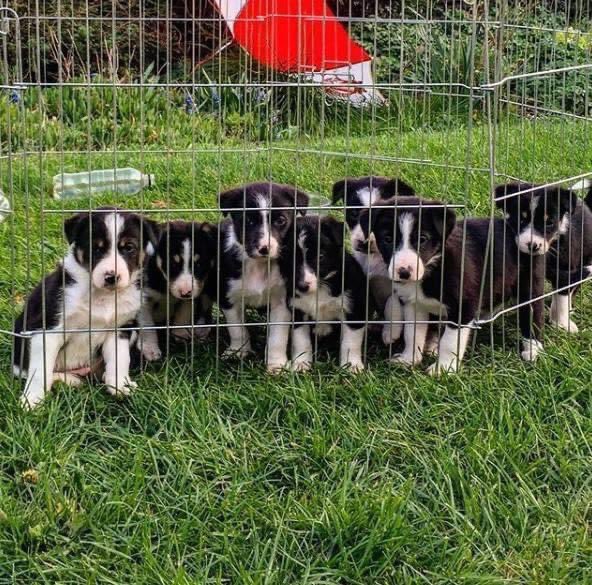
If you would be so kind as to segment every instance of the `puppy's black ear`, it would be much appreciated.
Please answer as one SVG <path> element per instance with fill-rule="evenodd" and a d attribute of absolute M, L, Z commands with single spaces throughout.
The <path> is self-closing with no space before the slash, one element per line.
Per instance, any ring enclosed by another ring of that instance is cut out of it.
<path fill-rule="evenodd" d="M 160 226 L 156 221 L 140 215 L 141 228 L 142 246 L 148 255 L 150 256 L 154 254 L 158 243 L 160 232 Z"/>
<path fill-rule="evenodd" d="M 503 197 L 515 194 L 528 189 L 532 187 L 532 185 L 524 183 L 509 183 L 507 184 L 495 186 L 494 195 L 496 205 L 500 210 L 506 211 L 515 204 L 517 197 L 508 197 L 504 200 Z"/>
<path fill-rule="evenodd" d="M 323 216 L 320 221 L 320 225 L 321 233 L 331 240 L 335 244 L 341 249 L 344 243 L 344 224 L 331 216 Z"/>
<path fill-rule="evenodd" d="M 335 204 L 340 201 L 344 200 L 345 196 L 345 192 L 346 180 L 341 180 L 336 182 L 333 186 L 332 191 L 332 203 Z"/>
<path fill-rule="evenodd" d="M 290 200 L 292 206 L 295 206 L 297 214 L 304 216 L 307 212 L 307 208 L 309 204 L 309 197 L 307 194 L 293 186 L 284 186 L 284 192 L 285 196 Z"/>
<path fill-rule="evenodd" d="M 363 232 L 366 239 L 368 238 L 371 231 L 372 231 L 371 221 L 372 219 L 372 223 L 375 223 L 377 216 L 382 210 L 380 209 L 372 209 L 371 211 L 368 209 L 362 209 L 358 219 L 359 225 Z"/>
<path fill-rule="evenodd" d="M 415 196 L 415 191 L 412 187 L 402 180 L 398 178 L 395 178 L 388 181 L 384 186 L 382 190 L 381 197 L 384 198 L 389 198 L 395 196 Z"/>
<path fill-rule="evenodd" d="M 209 254 L 214 258 L 216 257 L 218 245 L 218 236 L 216 228 L 212 223 L 205 222 L 201 224 L 197 224 L 201 230 L 205 237 L 206 245 L 208 249 Z"/>
<path fill-rule="evenodd" d="M 64 225 L 64 232 L 67 240 L 69 244 L 73 243 L 77 233 L 80 226 L 84 224 L 88 224 L 90 212 L 86 213 L 80 213 L 73 216 L 65 220 Z"/>
<path fill-rule="evenodd" d="M 245 187 L 241 187 L 233 189 L 224 192 L 219 195 L 219 206 L 224 216 L 227 216 L 232 210 L 245 207 L 247 191 Z"/>
<path fill-rule="evenodd" d="M 444 241 L 446 240 L 456 225 L 456 215 L 453 209 L 444 206 L 442 203 L 435 201 L 429 203 L 435 205 L 443 205 L 442 207 L 433 208 L 429 210 L 431 213 L 434 227 Z"/>
<path fill-rule="evenodd" d="M 559 203 L 559 208 L 562 216 L 566 214 L 566 213 L 571 215 L 575 210 L 577 203 L 578 197 L 575 191 L 559 188 L 557 188 L 557 191 Z"/>

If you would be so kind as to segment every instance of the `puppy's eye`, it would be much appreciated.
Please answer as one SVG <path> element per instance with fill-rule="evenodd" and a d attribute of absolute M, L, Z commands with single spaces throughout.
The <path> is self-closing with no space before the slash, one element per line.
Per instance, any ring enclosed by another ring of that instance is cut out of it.
<path fill-rule="evenodd" d="M 131 241 L 127 241 L 120 246 L 120 250 L 123 252 L 127 253 L 131 253 L 135 251 L 136 247 L 135 243 Z"/>
<path fill-rule="evenodd" d="M 174 263 L 176 263 L 177 264 L 181 262 L 181 259 L 179 255 L 174 255 L 172 259 Z"/>
<path fill-rule="evenodd" d="M 362 210 L 356 209 L 352 209 L 350 210 L 349 211 L 350 217 L 353 219 L 357 219 L 360 215 L 360 211 Z"/>
<path fill-rule="evenodd" d="M 255 220 L 253 217 L 247 216 L 245 219 L 245 225 L 248 226 L 252 226 L 255 224 Z"/>
<path fill-rule="evenodd" d="M 384 234 L 382 238 L 385 243 L 390 244 L 393 242 L 393 238 L 392 234 Z"/>
<path fill-rule="evenodd" d="M 284 227 L 287 223 L 287 219 L 286 217 L 281 215 L 281 216 L 276 217 L 274 220 L 274 224 L 278 227 Z"/>
<path fill-rule="evenodd" d="M 429 241 L 429 237 L 427 235 L 423 234 L 421 234 L 419 238 L 419 243 L 420 245 L 424 245 Z"/>
<path fill-rule="evenodd" d="M 528 213 L 527 211 L 523 211 L 521 214 L 521 215 L 523 219 L 527 219 L 528 217 Z"/>

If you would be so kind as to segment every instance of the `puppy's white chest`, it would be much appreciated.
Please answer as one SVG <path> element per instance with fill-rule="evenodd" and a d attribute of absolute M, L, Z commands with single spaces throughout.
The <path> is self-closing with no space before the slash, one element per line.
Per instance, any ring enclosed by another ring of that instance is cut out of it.
<path fill-rule="evenodd" d="M 56 370 L 61 371 L 75 369 L 93 364 L 96 359 L 96 352 L 114 328 L 125 326 L 136 317 L 140 307 L 141 293 L 134 285 L 116 295 L 112 292 L 97 292 L 90 297 L 87 290 L 82 290 L 78 286 L 66 291 L 65 302 L 65 314 L 58 329 L 73 330 L 85 330 L 79 332 L 65 333 L 66 343 L 60 350 L 56 363 Z"/>
<path fill-rule="evenodd" d="M 231 284 L 229 296 L 235 304 L 243 302 L 249 306 L 257 307 L 267 305 L 272 298 L 285 294 L 285 285 L 278 267 L 273 261 L 269 267 L 267 262 L 259 261 L 254 261 L 249 259 L 244 262 L 243 273 L 241 279 L 236 280 Z"/>
<path fill-rule="evenodd" d="M 351 310 L 351 300 L 348 295 L 331 296 L 327 291 L 322 288 L 315 292 L 306 294 L 301 296 L 297 296 L 292 299 L 292 307 L 300 310 L 314 320 L 327 321 L 340 319 Z"/>
<path fill-rule="evenodd" d="M 116 295 L 113 291 L 105 293 L 101 291 L 89 295 L 87 291 L 73 291 L 66 294 L 64 323 L 68 329 L 89 328 L 93 329 L 110 328 L 121 326 L 134 319 L 139 311 L 141 300 L 140 290 L 132 286 Z"/>

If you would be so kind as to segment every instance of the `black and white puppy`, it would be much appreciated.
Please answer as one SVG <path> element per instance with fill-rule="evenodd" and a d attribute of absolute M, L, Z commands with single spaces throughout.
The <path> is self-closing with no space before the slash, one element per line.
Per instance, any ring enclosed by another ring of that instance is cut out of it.
<path fill-rule="evenodd" d="M 14 374 L 27 380 L 22 400 L 23 404 L 31 408 L 40 403 L 55 381 L 61 381 L 74 386 L 80 384 L 84 376 L 101 372 L 109 393 L 127 394 L 136 384 L 129 379 L 130 345 L 130 331 L 118 329 L 133 325 L 141 306 L 141 278 L 145 257 L 154 251 L 155 238 L 152 223 L 137 214 L 121 212 L 115 208 L 103 208 L 78 214 L 65 221 L 64 230 L 70 249 L 58 267 L 38 284 L 26 301 L 24 312 L 15 321 L 14 333 L 32 332 L 31 338 L 15 337 L 13 361 Z"/>
<path fill-rule="evenodd" d="M 531 257 L 522 252 L 504 219 L 467 219 L 457 224 L 454 211 L 440 202 L 411 198 L 394 199 L 393 209 L 377 210 L 372 227 L 380 250 L 398 294 L 403 303 L 405 350 L 394 360 L 411 366 L 421 361 L 425 346 L 429 314 L 435 315 L 453 324 L 447 324 L 440 342 L 437 361 L 430 369 L 430 373 L 454 370 L 460 365 L 468 343 L 473 322 L 511 299 L 517 298 L 519 302 L 519 323 L 523 339 L 522 359 L 533 361 L 542 349 L 540 337 L 543 321 L 543 301 L 537 298 L 543 293 L 544 277 L 544 256 Z M 362 218 L 363 228 L 369 231 L 367 218 Z M 488 253 L 488 239 L 492 250 Z M 489 239 L 490 227 L 493 231 Z"/>
<path fill-rule="evenodd" d="M 336 182 L 333 187 L 333 205 L 343 200 L 345 204 L 345 219 L 350 231 L 350 237 L 354 257 L 370 281 L 370 290 L 381 317 L 386 321 L 382 329 L 382 339 L 387 346 L 400 338 L 402 331 L 402 311 L 400 302 L 393 293 L 393 286 L 387 272 L 387 266 L 384 262 L 376 244 L 373 234 L 367 239 L 360 225 L 360 216 L 365 209 L 380 205 L 394 196 L 415 196 L 415 190 L 401 179 L 376 176 L 367 176 L 356 178 L 349 178 Z"/>
<path fill-rule="evenodd" d="M 321 321 L 315 325 L 315 333 L 320 336 L 330 333 L 332 325 L 323 321 L 342 321 L 340 349 L 340 365 L 349 367 L 353 371 L 361 371 L 364 367 L 362 356 L 362 348 L 367 321 L 365 275 L 353 256 L 344 249 L 344 224 L 331 217 L 308 216 L 297 218 L 294 240 L 286 246 L 288 253 L 282 257 L 282 270 L 288 284 L 289 305 L 294 311 L 295 324 L 292 333 L 292 368 L 297 371 L 308 370 L 312 364 L 313 354 L 310 325 L 302 323 Z"/>
<path fill-rule="evenodd" d="M 575 334 L 579 328 L 571 319 L 572 304 L 571 300 L 578 288 L 578 283 L 592 274 L 592 188 L 589 192 L 584 202 L 579 199 L 574 189 L 591 187 L 586 181 L 566 189 L 556 186 L 548 187 L 525 183 L 512 183 L 495 188 L 496 203 L 504 212 L 515 234 L 517 244 L 522 252 L 533 256 L 546 254 L 546 278 L 558 292 L 552 296 L 550 311 L 550 323 Z"/>
<path fill-rule="evenodd" d="M 220 260 L 219 302 L 229 328 L 230 344 L 224 355 L 243 357 L 251 352 L 249 333 L 244 324 L 246 307 L 268 307 L 270 324 L 268 331 L 266 361 L 268 371 L 277 372 L 288 364 L 287 351 L 291 314 L 287 305 L 286 282 L 280 270 L 279 261 L 284 252 L 285 244 L 292 236 L 296 213 L 305 214 L 309 196 L 292 186 L 270 183 L 254 183 L 224 192 L 220 196 L 220 208 L 227 219 L 221 224 L 223 248 Z"/>
<path fill-rule="evenodd" d="M 144 301 L 138 320 L 140 327 L 139 346 L 145 358 L 150 361 L 161 358 L 157 332 L 153 327 L 162 324 L 173 325 L 172 335 L 179 340 L 186 340 L 193 336 L 204 340 L 210 332 L 210 327 L 191 328 L 192 324 L 203 325 L 211 322 L 212 305 L 216 295 L 217 231 L 213 225 L 206 223 L 179 221 L 172 221 L 162 226 L 154 255 L 148 260 L 144 277 Z M 190 326 L 186 328 L 180 328 L 184 325 Z"/>

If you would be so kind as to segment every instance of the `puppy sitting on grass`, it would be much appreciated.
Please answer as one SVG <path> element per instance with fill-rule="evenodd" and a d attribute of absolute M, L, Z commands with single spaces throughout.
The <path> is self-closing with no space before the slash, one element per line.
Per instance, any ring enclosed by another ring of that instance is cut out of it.
<path fill-rule="evenodd" d="M 285 251 L 285 246 L 293 237 L 293 225 L 297 214 L 305 215 L 309 199 L 306 194 L 292 186 L 272 183 L 253 183 L 233 189 L 220 194 L 220 208 L 227 218 L 220 226 L 223 248 L 220 253 L 219 302 L 227 323 L 230 340 L 229 346 L 224 353 L 224 357 L 246 357 L 251 351 L 250 335 L 245 324 L 245 310 L 250 307 L 267 309 L 269 316 L 266 356 L 266 368 L 271 373 L 277 373 L 288 365 L 287 350 L 291 315 L 287 305 L 286 281 L 280 270 L 280 260 Z"/>
<path fill-rule="evenodd" d="M 298 371 L 308 370 L 312 366 L 313 352 L 309 322 L 321 321 L 315 325 L 315 334 L 321 337 L 330 333 L 333 327 L 328 321 L 341 322 L 340 366 L 349 368 L 355 372 L 363 370 L 362 348 L 368 319 L 367 306 L 366 276 L 354 258 L 344 247 L 344 224 L 331 217 L 307 216 L 296 219 L 295 245 L 291 242 L 283 259 L 282 272 L 286 276 L 289 304 L 294 311 L 295 324 L 292 333 L 292 369 Z"/>
<path fill-rule="evenodd" d="M 139 215 L 107 207 L 75 215 L 64 222 L 64 230 L 70 249 L 55 271 L 41 281 L 26 300 L 24 311 L 15 322 L 14 331 L 16 335 L 13 356 L 13 371 L 16 376 L 27 378 L 21 402 L 31 409 L 40 403 L 55 381 L 60 381 L 73 386 L 79 385 L 84 377 L 93 374 L 101 374 L 109 393 L 127 394 L 136 384 L 129 379 L 130 347 L 133 336 L 128 328 L 133 326 L 141 305 L 141 277 L 145 258 L 154 252 L 155 236 L 152 223 Z M 30 338 L 20 335 L 26 332 L 30 334 Z"/>
<path fill-rule="evenodd" d="M 550 310 L 550 320 L 552 324 L 571 333 L 578 333 L 578 328 L 571 318 L 572 299 L 579 288 L 579 282 L 592 276 L 592 184 L 587 179 L 567 189 L 556 186 L 548 186 L 525 183 L 512 183 L 495 187 L 496 206 L 502 209 L 515 236 L 517 245 L 523 253 L 532 256 L 546 255 L 546 279 L 557 292 L 553 295 Z M 583 201 L 578 198 L 575 189 L 588 188 L 588 193 Z"/>
<path fill-rule="evenodd" d="M 171 332 L 175 339 L 186 340 L 194 336 L 199 339 L 206 339 L 211 328 L 203 326 L 211 322 L 212 305 L 216 295 L 217 232 L 215 227 L 208 223 L 203 223 L 180 221 L 172 221 L 162 227 L 155 254 L 149 259 L 145 272 L 144 285 L 144 301 L 138 320 L 141 328 L 139 346 L 144 357 L 149 361 L 157 360 L 162 357 L 155 325 L 173 325 Z M 192 328 L 193 323 L 201 326 Z"/>

